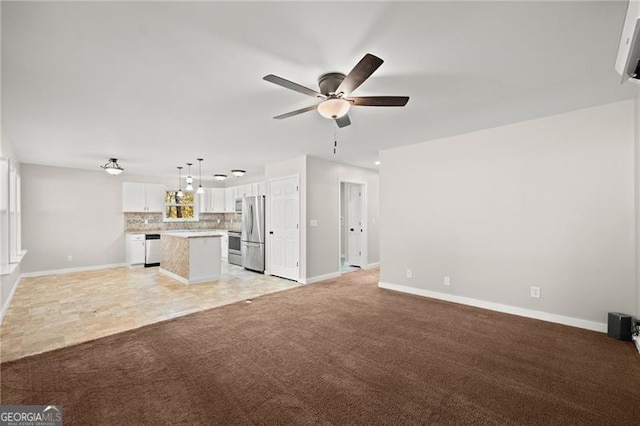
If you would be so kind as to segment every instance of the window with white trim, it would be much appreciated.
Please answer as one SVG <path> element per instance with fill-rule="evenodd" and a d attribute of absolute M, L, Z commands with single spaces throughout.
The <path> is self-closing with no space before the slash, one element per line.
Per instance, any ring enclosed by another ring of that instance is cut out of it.
<path fill-rule="evenodd" d="M 165 205 L 163 215 L 163 220 L 167 222 L 194 221 L 199 221 L 198 210 L 196 207 L 196 200 L 195 193 L 184 191 L 180 196 L 176 190 L 165 191 Z"/>

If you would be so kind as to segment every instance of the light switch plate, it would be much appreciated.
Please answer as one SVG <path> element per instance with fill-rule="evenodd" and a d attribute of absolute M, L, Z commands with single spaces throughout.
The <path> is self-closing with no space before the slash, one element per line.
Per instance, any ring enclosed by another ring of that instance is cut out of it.
<path fill-rule="evenodd" d="M 318 225 L 318 221 L 316 220 L 311 219 L 310 222 L 310 226 L 313 227 L 317 227 Z"/>

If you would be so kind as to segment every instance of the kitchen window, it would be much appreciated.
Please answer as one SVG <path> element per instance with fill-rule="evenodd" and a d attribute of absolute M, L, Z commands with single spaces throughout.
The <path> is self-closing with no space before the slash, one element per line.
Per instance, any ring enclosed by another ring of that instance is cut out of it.
<path fill-rule="evenodd" d="M 199 221 L 198 212 L 195 202 L 195 192 L 183 192 L 181 196 L 178 195 L 177 191 L 165 191 L 165 206 L 163 216 L 163 220 L 167 222 L 192 221 Z"/>

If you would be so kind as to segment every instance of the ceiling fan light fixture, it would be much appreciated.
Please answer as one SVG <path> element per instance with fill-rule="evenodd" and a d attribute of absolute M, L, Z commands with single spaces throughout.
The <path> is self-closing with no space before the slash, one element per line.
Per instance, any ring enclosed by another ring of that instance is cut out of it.
<path fill-rule="evenodd" d="M 243 176 L 246 172 L 245 170 L 235 169 L 233 170 L 231 170 L 231 172 L 235 177 L 239 177 Z"/>
<path fill-rule="evenodd" d="M 215 180 L 222 181 L 226 179 L 227 177 L 227 175 L 221 174 L 215 174 L 214 177 Z"/>
<path fill-rule="evenodd" d="M 318 105 L 317 109 L 320 114 L 324 117 L 330 119 L 334 119 L 339 118 L 347 114 L 351 106 L 350 102 L 340 98 L 329 98 Z"/>
<path fill-rule="evenodd" d="M 121 167 L 119 165 L 116 158 L 110 158 L 108 162 L 101 166 L 100 167 L 105 170 L 105 171 L 111 175 L 119 175 L 123 171 L 125 170 Z"/>

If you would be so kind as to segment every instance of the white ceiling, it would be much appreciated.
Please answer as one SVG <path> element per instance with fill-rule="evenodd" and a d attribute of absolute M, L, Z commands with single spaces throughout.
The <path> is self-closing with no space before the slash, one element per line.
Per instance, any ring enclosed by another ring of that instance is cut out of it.
<path fill-rule="evenodd" d="M 307 2 L 194 2 L 98 2 L 2 2 L 2 130 L 23 162 L 96 170 L 110 156 L 118 157 L 126 172 L 152 176 L 174 176 L 175 166 L 204 157 L 203 170 L 208 176 L 241 167 L 253 173 L 262 172 L 265 164 L 306 154 L 373 169 L 380 150 L 634 97 L 637 87 L 630 83 L 621 85 L 613 67 L 627 2 Z M 351 126 L 337 131 L 338 153 L 333 155 L 334 123 L 313 112 L 278 121 L 273 116 L 313 104 L 314 99 L 261 80 L 269 72 L 315 89 L 318 75 L 330 71 L 348 72 L 367 51 L 386 61 L 353 95 L 410 95 L 406 108 L 352 108 Z"/>

